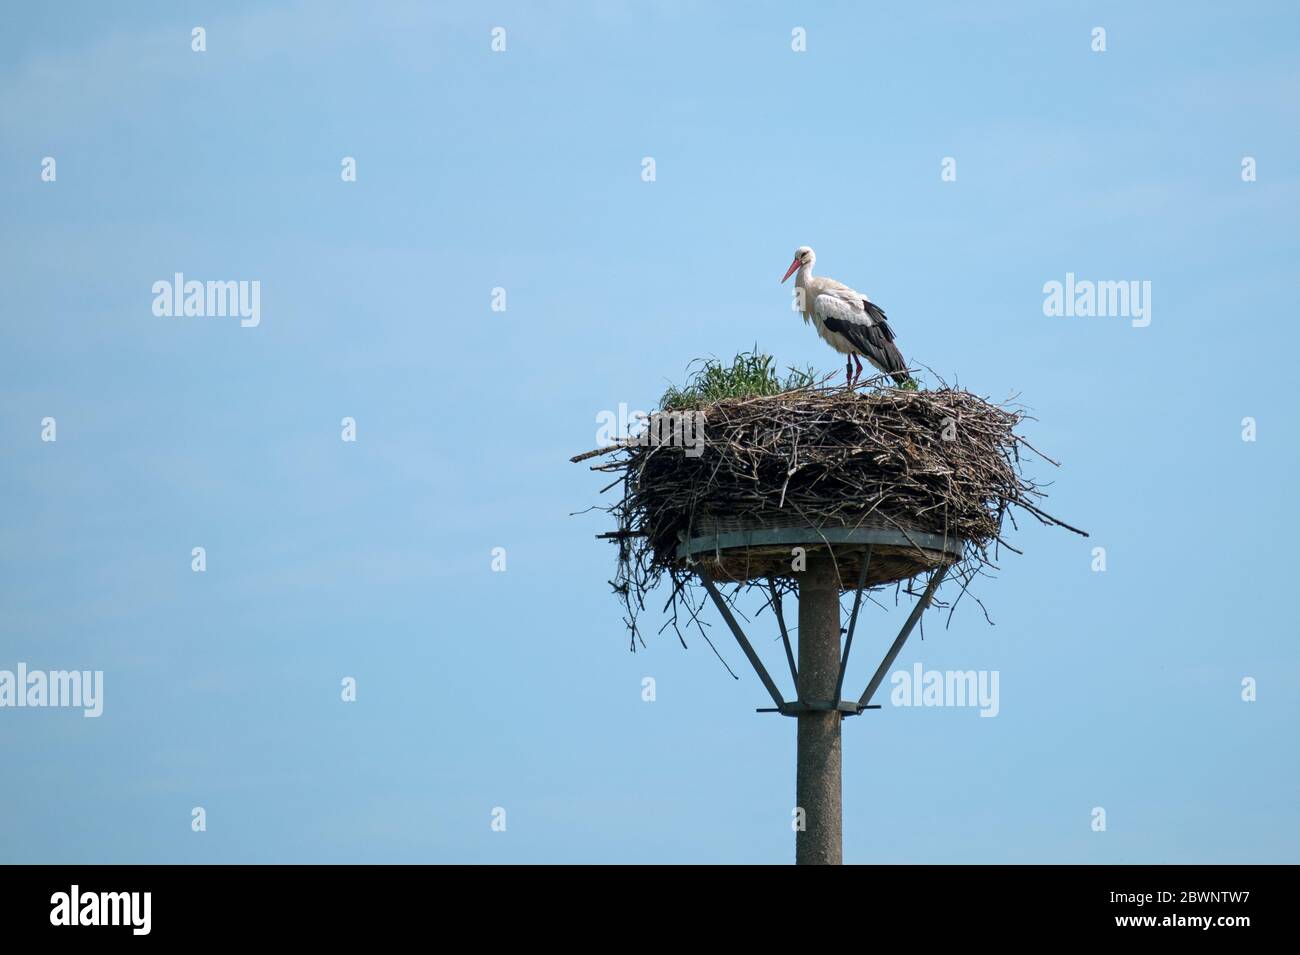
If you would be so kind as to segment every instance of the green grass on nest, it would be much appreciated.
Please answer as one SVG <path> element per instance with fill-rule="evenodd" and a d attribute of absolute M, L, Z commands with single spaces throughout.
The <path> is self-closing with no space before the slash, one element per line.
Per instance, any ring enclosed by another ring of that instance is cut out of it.
<path fill-rule="evenodd" d="M 778 373 L 773 357 L 755 350 L 737 354 L 730 366 L 715 358 L 697 360 L 687 367 L 695 369 L 683 387 L 670 386 L 661 399 L 659 405 L 660 410 L 669 411 L 700 407 L 720 400 L 775 395 L 789 390 L 816 386 L 819 382 L 819 375 L 810 367 L 803 369 L 789 367 L 784 378 Z"/>
<path fill-rule="evenodd" d="M 682 388 L 671 384 L 660 400 L 659 411 L 672 411 L 698 408 L 722 400 L 770 396 L 797 389 L 821 387 L 834 375 L 819 374 L 810 365 L 804 368 L 788 367 L 784 379 L 778 372 L 772 356 L 759 352 L 756 345 L 753 350 L 739 353 L 728 366 L 716 358 L 694 360 L 687 368 L 693 370 Z M 918 381 L 910 378 L 900 386 L 890 386 L 912 391 L 919 390 Z"/>

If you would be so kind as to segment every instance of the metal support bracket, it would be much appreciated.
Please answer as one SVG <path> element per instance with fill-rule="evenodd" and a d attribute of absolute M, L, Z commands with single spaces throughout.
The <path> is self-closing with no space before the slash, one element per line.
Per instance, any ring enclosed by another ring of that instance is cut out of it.
<path fill-rule="evenodd" d="M 730 608 L 717 589 L 711 576 L 705 567 L 700 566 L 698 570 L 699 575 L 707 590 L 765 687 L 779 710 L 786 705 L 779 690 L 735 619 Z"/>
<path fill-rule="evenodd" d="M 769 586 L 774 614 L 778 623 L 793 683 L 797 694 L 798 682 L 798 671 L 787 627 L 784 618 L 781 598 L 773 578 L 769 577 Z"/>
<path fill-rule="evenodd" d="M 856 590 L 854 602 L 839 670 L 834 697 L 837 701 L 841 696 L 856 624 L 861 603 L 863 590 L 867 577 L 873 551 L 873 545 L 868 544 L 862 564 Z"/>
<path fill-rule="evenodd" d="M 924 593 L 918 600 L 895 640 L 868 685 L 859 702 L 862 707 L 866 708 L 902 648 L 908 637 L 931 600 L 936 589 L 949 568 L 945 565 L 940 567 L 933 573 Z"/>
<path fill-rule="evenodd" d="M 847 716 L 858 715 L 866 709 L 881 709 L 880 705 L 876 704 L 863 707 L 857 701 L 847 700 L 840 700 L 837 706 L 830 701 L 813 701 L 809 702 L 799 701 L 784 703 L 780 708 L 758 708 L 756 712 L 764 713 L 775 712 L 785 716 L 796 717 L 802 713 L 813 712 L 826 712 L 837 710 Z"/>
<path fill-rule="evenodd" d="M 866 710 L 882 708 L 870 701 L 933 597 L 948 569 L 947 565 L 937 568 L 859 700 L 813 701 L 786 701 L 747 638 L 706 568 L 701 565 L 697 571 L 707 591 L 775 704 L 772 708 L 759 708 L 756 712 L 775 712 L 785 716 L 797 716 L 802 713 L 839 711 L 847 716 L 858 715 Z M 869 549 L 861 571 L 837 681 L 837 699 L 842 688 L 870 557 Z M 778 597 L 773 586 L 774 609 L 778 619 L 797 694 L 798 680 L 787 629 L 780 609 Z"/>

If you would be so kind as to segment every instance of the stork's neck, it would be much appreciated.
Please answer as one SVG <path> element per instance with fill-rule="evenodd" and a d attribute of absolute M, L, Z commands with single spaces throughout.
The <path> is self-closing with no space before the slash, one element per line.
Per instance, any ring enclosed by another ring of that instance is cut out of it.
<path fill-rule="evenodd" d="M 800 266 L 796 274 L 796 285 L 800 287 L 807 287 L 810 281 L 813 277 L 812 271 L 813 265 L 811 261 Z"/>

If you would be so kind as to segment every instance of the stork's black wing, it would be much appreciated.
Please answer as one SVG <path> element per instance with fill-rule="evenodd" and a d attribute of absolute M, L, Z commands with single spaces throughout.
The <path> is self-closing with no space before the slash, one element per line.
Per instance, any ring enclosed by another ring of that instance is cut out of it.
<path fill-rule="evenodd" d="M 814 306 L 820 313 L 826 328 L 842 336 L 864 357 L 880 370 L 890 374 L 899 385 L 907 382 L 906 363 L 894 340 L 895 336 L 887 321 L 884 311 L 868 300 L 862 299 L 862 311 L 856 310 L 847 302 L 834 296 L 819 295 Z"/>

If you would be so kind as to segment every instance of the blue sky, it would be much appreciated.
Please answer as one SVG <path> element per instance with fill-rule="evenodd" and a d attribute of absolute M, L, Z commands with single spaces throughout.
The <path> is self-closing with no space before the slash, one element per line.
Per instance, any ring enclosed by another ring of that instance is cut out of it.
<path fill-rule="evenodd" d="M 0 666 L 104 671 L 104 712 L 0 708 L 0 862 L 784 862 L 793 859 L 794 721 L 754 713 L 766 695 L 716 620 L 715 641 L 742 679 L 733 681 L 697 636 L 686 651 L 666 635 L 633 655 L 607 582 L 615 563 L 601 514 L 582 514 L 603 482 L 567 458 L 592 446 L 602 409 L 648 408 L 691 359 L 758 345 L 782 362 L 840 370 L 839 361 L 793 313 L 779 279 L 798 244 L 816 247 L 819 270 L 867 292 L 887 309 L 908 358 L 995 400 L 1015 395 L 1033 411 L 1029 439 L 1061 461 L 1049 509 L 1093 532 L 1092 540 L 1022 522 L 998 577 L 980 585 L 994 628 L 971 602 L 906 647 L 898 666 L 999 671 L 999 716 L 958 708 L 885 708 L 844 724 L 846 862 L 1300 862 L 1296 631 L 1287 568 L 1297 534 L 1293 287 L 1300 206 L 1298 14 L 1286 4 L 914 4 L 189 4 L 27 4 L 5 11 L 0 43 L 0 245 L 7 266 L 0 358 Z M 173 276 L 261 282 L 261 323 L 153 316 L 151 284 Z M 1151 322 L 1043 315 L 1043 285 L 1070 272 L 1087 279 L 1151 281 Z M 865 611 L 847 684 L 861 687 L 907 610 L 889 598 Z M 779 674 L 780 646 L 756 623 L 755 644 Z M 207 548 L 207 572 L 191 572 L 193 547 Z M 343 677 L 357 680 L 357 702 L 339 700 Z M 357 441 L 340 441 L 342 417 L 356 418 Z M 357 159 L 357 181 L 340 180 L 342 157 Z M 506 28 L 506 52 L 490 50 L 492 27 Z M 206 28 L 207 52 L 191 50 L 192 27 Z M 491 571 L 492 548 L 506 548 L 507 572 Z M 956 159 L 957 181 L 940 181 L 942 158 Z M 492 288 L 507 289 L 507 311 L 491 311 Z M 807 52 L 791 51 L 793 28 L 807 29 Z M 57 442 L 41 441 L 43 418 L 57 419 Z M 1244 677 L 1257 680 L 1258 701 L 1241 701 Z"/>

